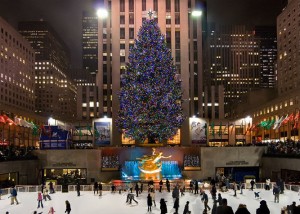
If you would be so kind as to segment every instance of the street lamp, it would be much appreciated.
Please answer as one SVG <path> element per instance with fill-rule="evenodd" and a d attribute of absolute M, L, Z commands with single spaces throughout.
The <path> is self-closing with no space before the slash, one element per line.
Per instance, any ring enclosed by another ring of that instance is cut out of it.
<path fill-rule="evenodd" d="M 194 17 L 198 17 L 202 16 L 202 11 L 198 10 L 193 10 L 195 11 L 192 11 L 191 15 Z"/>
<path fill-rule="evenodd" d="M 96 11 L 98 12 L 96 12 L 98 17 L 103 19 L 108 17 L 108 11 L 106 9 L 102 8 L 101 8 Z"/>

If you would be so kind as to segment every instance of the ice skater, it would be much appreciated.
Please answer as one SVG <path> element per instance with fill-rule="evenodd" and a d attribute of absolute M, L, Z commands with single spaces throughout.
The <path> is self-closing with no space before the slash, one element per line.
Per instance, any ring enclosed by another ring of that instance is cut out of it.
<path fill-rule="evenodd" d="M 43 198 L 46 202 L 48 197 L 49 200 L 51 200 L 51 198 L 49 194 L 48 194 L 49 192 L 47 191 L 49 190 L 45 188 L 43 192 Z"/>
<path fill-rule="evenodd" d="M 258 198 L 256 199 L 261 199 L 260 194 L 259 196 L 260 192 L 254 192 L 255 198 L 255 199 Z"/>
<path fill-rule="evenodd" d="M 38 192 L 38 199 L 37 197 L 38 203 L 38 207 L 36 208 L 40 208 L 40 205 L 43 209 L 43 204 L 42 200 L 43 202 L 43 197 L 42 192 Z"/>
<path fill-rule="evenodd" d="M 48 214 L 54 214 L 55 211 L 53 207 L 50 207 L 50 211 L 49 209 Z"/>
<path fill-rule="evenodd" d="M 66 207 L 65 213 L 70 214 L 71 210 L 71 206 L 68 200 L 65 201 Z"/>
<path fill-rule="evenodd" d="M 132 200 L 136 202 L 138 205 L 138 201 L 135 200 L 134 195 L 133 193 L 128 193 L 127 196 L 126 203 L 132 204 Z"/>
<path fill-rule="evenodd" d="M 18 206 L 19 203 L 17 199 L 17 191 L 15 187 L 16 186 L 13 186 L 10 192 L 12 194 L 10 195 L 11 201 L 11 205 L 15 204 L 14 203 L 14 200 Z"/>
<path fill-rule="evenodd" d="M 152 210 L 152 198 L 150 194 L 151 193 L 148 193 L 147 200 L 148 212 L 151 212 Z"/>

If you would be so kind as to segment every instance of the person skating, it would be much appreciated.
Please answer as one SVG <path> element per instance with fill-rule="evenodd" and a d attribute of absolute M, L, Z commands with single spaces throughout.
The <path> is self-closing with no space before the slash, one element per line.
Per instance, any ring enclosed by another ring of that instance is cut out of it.
<path fill-rule="evenodd" d="M 221 193 L 218 193 L 218 196 L 217 201 L 219 204 L 219 206 L 222 205 L 222 198 Z"/>
<path fill-rule="evenodd" d="M 168 179 L 166 179 L 166 183 L 167 191 L 170 192 L 170 183 Z"/>
<path fill-rule="evenodd" d="M 179 190 L 177 185 L 176 185 L 173 190 L 172 193 L 172 197 L 174 202 L 176 198 L 179 198 Z"/>
<path fill-rule="evenodd" d="M 163 182 L 164 181 L 160 180 L 159 185 L 159 192 L 162 192 Z"/>
<path fill-rule="evenodd" d="M 134 194 L 132 193 L 128 193 L 127 196 L 126 203 L 127 203 L 131 204 L 132 202 L 132 200 L 136 202 L 138 205 L 138 200 L 137 202 L 134 198 Z"/>
<path fill-rule="evenodd" d="M 195 189 L 194 194 L 199 194 L 198 190 L 199 192 L 199 187 L 198 182 L 199 181 L 195 180 L 195 184 L 194 191 Z"/>
<path fill-rule="evenodd" d="M 189 201 L 187 201 L 185 206 L 184 209 L 183 214 L 190 214 L 191 212 L 189 209 Z"/>
<path fill-rule="evenodd" d="M 49 194 L 48 189 L 45 188 L 43 192 L 43 198 L 46 202 L 48 198 L 50 201 L 51 199 L 51 198 Z"/>
<path fill-rule="evenodd" d="M 234 196 L 237 196 L 236 191 L 237 193 L 237 186 L 236 182 L 233 182 L 233 183 Z"/>
<path fill-rule="evenodd" d="M 51 194 L 55 193 L 54 188 L 54 186 L 51 180 L 50 183 L 47 185 L 49 185 L 50 193 Z"/>
<path fill-rule="evenodd" d="M 14 203 L 14 200 L 18 206 L 19 203 L 17 199 L 17 191 L 15 186 L 13 186 L 10 192 L 12 194 L 10 195 L 11 201 L 11 205 L 15 204 Z"/>
<path fill-rule="evenodd" d="M 135 188 L 136 193 L 136 197 L 138 197 L 139 193 L 139 187 L 138 183 L 136 183 Z"/>
<path fill-rule="evenodd" d="M 102 184 L 100 181 L 98 186 L 99 192 L 99 196 L 102 196 L 102 187 L 103 189 Z"/>
<path fill-rule="evenodd" d="M 270 190 L 270 183 L 271 183 L 270 179 L 266 179 L 265 189 L 268 190 Z"/>
<path fill-rule="evenodd" d="M 96 192 L 98 194 L 99 187 L 98 182 L 94 182 L 94 196 Z"/>
<path fill-rule="evenodd" d="M 212 209 L 208 206 L 208 196 L 205 191 L 202 196 L 202 199 L 201 199 L 204 203 L 205 208 L 204 210 L 206 213 L 208 208 L 208 210 Z"/>
<path fill-rule="evenodd" d="M 174 204 L 173 209 L 174 207 L 175 211 L 174 214 L 178 214 L 179 204 L 179 198 L 176 198 Z"/>
<path fill-rule="evenodd" d="M 150 194 L 151 193 L 148 193 L 147 200 L 148 212 L 151 212 L 152 210 L 152 198 Z"/>
<path fill-rule="evenodd" d="M 42 192 L 38 192 L 38 199 L 37 197 L 38 203 L 38 207 L 36 208 L 40 208 L 40 205 L 43 209 L 43 202 L 42 204 L 43 197 Z"/>
<path fill-rule="evenodd" d="M 161 214 L 166 214 L 167 213 L 167 209 L 166 200 L 165 202 L 164 198 L 161 198 L 160 202 L 160 206 Z"/>
<path fill-rule="evenodd" d="M 66 208 L 65 213 L 70 214 L 71 210 L 71 206 L 68 200 L 65 201 Z"/>
<path fill-rule="evenodd" d="M 279 203 L 279 197 L 280 191 L 279 187 L 275 184 L 273 188 L 274 202 L 275 204 L 276 202 Z"/>
<path fill-rule="evenodd" d="M 153 188 L 152 191 L 150 193 L 154 206 L 156 207 L 155 196 L 155 191 Z"/>
<path fill-rule="evenodd" d="M 255 182 L 253 178 L 250 182 L 251 188 L 252 192 L 253 191 Z"/>
<path fill-rule="evenodd" d="M 77 196 L 80 196 L 80 185 L 78 181 L 76 186 Z"/>
<path fill-rule="evenodd" d="M 49 209 L 48 214 L 54 214 L 55 211 L 53 207 L 50 207 L 50 211 Z"/>
<path fill-rule="evenodd" d="M 213 200 L 216 200 L 216 196 L 217 190 L 215 184 L 213 187 L 212 185 L 211 193 Z"/>

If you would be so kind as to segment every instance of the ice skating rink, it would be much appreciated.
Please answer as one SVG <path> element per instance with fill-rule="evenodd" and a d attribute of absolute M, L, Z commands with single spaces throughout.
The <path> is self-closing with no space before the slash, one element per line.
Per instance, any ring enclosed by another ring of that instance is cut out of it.
<path fill-rule="evenodd" d="M 123 214 L 147 214 L 147 205 L 146 198 L 148 193 L 145 190 L 139 197 L 135 198 L 138 202 L 138 205 L 133 201 L 131 205 L 126 203 L 126 191 L 121 194 L 104 191 L 102 197 L 94 195 L 92 191 L 86 191 L 81 193 L 81 197 L 77 197 L 77 192 L 72 192 L 64 193 L 58 192 L 54 194 L 51 194 L 52 200 L 50 201 L 43 201 L 44 208 L 37 209 L 37 192 L 29 193 L 19 192 L 17 197 L 20 203 L 19 205 L 10 205 L 10 199 L 7 195 L 3 195 L 0 201 L 0 213 L 3 214 L 7 211 L 11 214 L 32 214 L 35 210 L 39 213 L 47 214 L 51 206 L 55 209 L 55 214 L 63 214 L 65 211 L 65 200 L 69 200 L 72 209 L 71 214 Z M 222 197 L 228 199 L 228 205 L 232 206 L 234 212 L 236 211 L 239 204 L 241 203 L 246 205 L 251 214 L 255 214 L 260 204 L 260 200 L 266 200 L 271 214 L 280 214 L 281 208 L 291 204 L 294 200 L 298 206 L 300 204 L 298 192 L 286 191 L 280 195 L 280 203 L 274 203 L 274 197 L 271 189 L 270 191 L 262 190 L 253 190 L 260 193 L 261 199 L 255 199 L 253 191 L 246 189 L 241 195 L 239 190 L 236 197 L 233 196 L 233 191 L 231 190 L 227 192 L 221 193 Z M 204 205 L 201 201 L 201 196 L 186 192 L 184 196 L 180 197 L 180 201 L 179 214 L 183 213 L 184 206 L 186 201 L 190 201 L 190 209 L 193 214 L 203 214 Z M 167 201 L 168 213 L 174 213 L 172 194 L 165 191 L 160 193 L 156 190 L 156 208 L 154 205 L 151 213 L 160 214 L 159 203 L 160 199 L 163 198 Z M 207 191 L 209 198 L 209 206 L 212 207 L 212 201 L 211 196 L 208 190 Z"/>

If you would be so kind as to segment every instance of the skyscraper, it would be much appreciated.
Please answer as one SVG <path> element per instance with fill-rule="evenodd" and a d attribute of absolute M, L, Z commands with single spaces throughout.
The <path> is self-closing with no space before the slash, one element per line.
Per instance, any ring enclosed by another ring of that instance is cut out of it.
<path fill-rule="evenodd" d="M 62 120 L 69 121 L 75 118 L 76 114 L 76 85 L 67 77 L 70 65 L 69 53 L 64 43 L 47 21 L 41 21 L 19 22 L 19 31 L 30 43 L 35 52 L 36 61 L 35 64 L 35 77 L 36 99 L 36 103 L 35 112 L 40 115 L 48 117 L 54 117 Z"/>
<path fill-rule="evenodd" d="M 259 46 L 259 40 L 254 36 L 253 31 L 245 26 L 217 26 L 210 24 L 208 32 L 207 47 L 208 51 L 207 59 L 208 63 L 205 71 L 206 85 L 209 89 L 213 86 L 224 85 L 225 113 L 225 117 L 232 117 L 232 105 L 235 105 L 242 100 L 240 99 L 251 90 L 260 87 L 260 69 Z"/>
<path fill-rule="evenodd" d="M 153 13 L 152 17 L 156 20 L 163 34 L 165 35 L 167 44 L 171 50 L 178 73 L 177 78 L 181 78 L 182 84 L 183 98 L 185 101 L 182 106 L 185 114 L 188 117 L 197 113 L 201 118 L 204 114 L 203 103 L 203 89 L 202 76 L 203 72 L 202 63 L 202 20 L 201 16 L 192 16 L 194 11 L 206 10 L 202 1 L 198 0 L 173 0 L 152 1 L 142 0 L 104 0 L 104 5 L 108 9 L 109 15 L 106 19 L 99 18 L 98 27 L 98 54 L 99 63 L 96 83 L 99 88 L 99 117 L 106 115 L 112 117 L 113 125 L 113 142 L 117 144 L 121 141 L 115 123 L 119 106 L 118 94 L 120 90 L 120 77 L 125 70 L 125 67 L 130 48 L 134 44 L 134 40 L 141 25 L 143 20 L 149 18 L 148 12 L 152 9 Z M 189 142 L 189 127 L 188 120 L 186 119 L 181 130 L 183 140 L 182 143 Z"/>
<path fill-rule="evenodd" d="M 0 85 L 0 111 L 4 111 L 27 117 L 34 115 L 35 103 L 34 70 L 34 61 L 35 63 L 34 51 L 31 47 L 28 41 L 25 40 L 16 30 L 0 17 L 0 29 L 1 27 L 0 36 Z"/>
<path fill-rule="evenodd" d="M 91 74 L 96 74 L 98 70 L 98 19 L 96 15 L 96 12 L 90 12 L 84 11 L 82 17 L 82 52 L 83 66 L 83 70 L 90 73 Z"/>
<path fill-rule="evenodd" d="M 275 88 L 276 84 L 277 77 L 276 70 L 277 50 L 277 46 L 276 27 L 274 26 L 257 26 L 254 28 L 254 32 L 256 39 L 257 37 L 259 41 L 259 45 L 260 67 L 260 88 Z"/>

